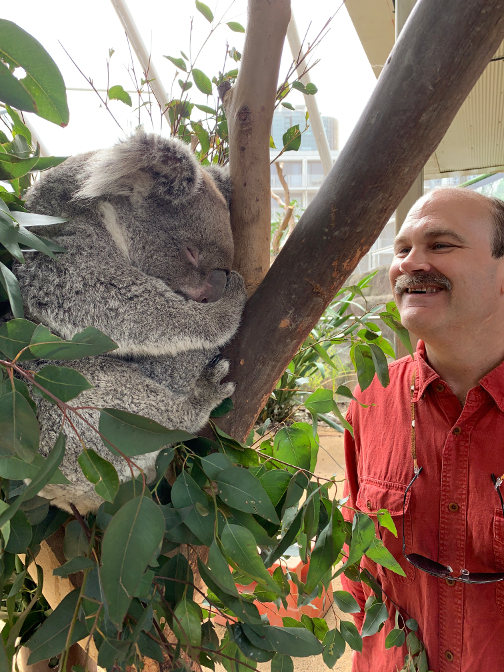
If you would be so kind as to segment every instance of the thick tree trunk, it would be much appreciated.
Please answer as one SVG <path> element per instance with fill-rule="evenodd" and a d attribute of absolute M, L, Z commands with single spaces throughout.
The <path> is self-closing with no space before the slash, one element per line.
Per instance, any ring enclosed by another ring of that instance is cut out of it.
<path fill-rule="evenodd" d="M 295 228 L 263 282 L 248 302 L 240 332 L 226 354 L 232 361 L 230 378 L 238 383 L 234 398 L 235 410 L 218 422 L 225 431 L 239 439 L 245 438 L 285 368 L 338 290 L 370 247 L 442 138 L 458 110 L 504 38 L 504 0 L 419 0 L 380 76 L 374 93 L 358 124 L 317 195 Z M 239 253 L 244 253 L 246 248 L 238 246 Z M 248 182 L 247 172 L 240 176 Z"/>
<path fill-rule="evenodd" d="M 223 97 L 228 122 L 230 141 L 230 170 L 233 183 L 233 196 L 231 206 L 231 221 L 235 246 L 235 259 L 234 268 L 244 277 L 248 296 L 255 291 L 268 271 L 270 261 L 269 246 L 271 226 L 269 140 L 274 109 L 279 70 L 284 41 L 291 13 L 290 0 L 249 0 L 247 31 L 240 72 L 235 86 Z"/>

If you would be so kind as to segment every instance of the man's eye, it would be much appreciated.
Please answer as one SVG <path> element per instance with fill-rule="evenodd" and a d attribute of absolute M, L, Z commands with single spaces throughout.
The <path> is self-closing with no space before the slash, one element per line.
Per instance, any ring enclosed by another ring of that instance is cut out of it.
<path fill-rule="evenodd" d="M 452 247 L 450 244 L 442 243 L 437 243 L 433 245 L 433 249 L 444 249 Z"/>
<path fill-rule="evenodd" d="M 407 256 L 407 253 L 408 255 L 411 249 L 411 248 L 404 247 L 396 250 L 395 253 L 396 256 Z"/>

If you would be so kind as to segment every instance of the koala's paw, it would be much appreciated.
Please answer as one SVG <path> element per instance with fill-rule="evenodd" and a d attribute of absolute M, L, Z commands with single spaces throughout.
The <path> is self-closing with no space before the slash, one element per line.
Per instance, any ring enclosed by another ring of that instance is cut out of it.
<path fill-rule="evenodd" d="M 229 360 L 221 359 L 214 364 L 207 366 L 195 387 L 194 405 L 199 411 L 201 417 L 205 416 L 202 425 L 206 422 L 211 411 L 215 408 L 226 398 L 233 394 L 236 386 L 234 382 L 229 382 L 221 383 L 222 379 L 226 376 L 229 370 Z"/>
<path fill-rule="evenodd" d="M 245 284 L 243 279 L 236 271 L 231 271 L 227 279 L 226 287 L 225 292 L 229 297 L 234 299 L 244 304 L 246 300 Z"/>

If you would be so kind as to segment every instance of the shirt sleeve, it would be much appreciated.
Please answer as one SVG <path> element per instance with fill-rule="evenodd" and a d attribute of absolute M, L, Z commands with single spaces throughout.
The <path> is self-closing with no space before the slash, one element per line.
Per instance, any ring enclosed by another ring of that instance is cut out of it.
<path fill-rule="evenodd" d="M 344 443 L 346 474 L 343 497 L 349 496 L 348 507 L 354 508 L 359 487 L 357 469 L 357 455 L 356 442 L 349 431 L 345 429 L 344 436 Z M 356 614 L 352 614 L 356 626 L 361 630 L 365 614 L 364 607 L 366 599 L 360 582 L 356 582 L 352 581 L 342 574 L 341 581 L 343 588 L 353 596 L 361 608 L 361 612 Z M 342 510 L 343 517 L 348 521 L 352 521 L 353 517 L 353 512 L 348 508 L 343 507 Z M 352 419 L 352 405 L 356 402 L 351 402 L 346 418 L 349 423 L 354 427 L 354 435 L 356 430 Z"/>

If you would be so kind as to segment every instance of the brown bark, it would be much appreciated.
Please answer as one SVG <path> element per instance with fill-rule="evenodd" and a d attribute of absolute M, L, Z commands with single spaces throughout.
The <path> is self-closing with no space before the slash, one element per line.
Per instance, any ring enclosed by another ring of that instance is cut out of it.
<path fill-rule="evenodd" d="M 230 142 L 230 170 L 233 183 L 233 196 L 231 206 L 231 221 L 235 246 L 235 259 L 234 268 L 244 277 L 248 296 L 255 291 L 268 271 L 270 262 L 269 249 L 271 226 L 269 144 L 282 49 L 291 12 L 289 0 L 249 0 L 247 30 L 240 72 L 235 86 L 224 95 L 224 102 L 228 123 Z"/>
<path fill-rule="evenodd" d="M 458 110 L 504 38 L 504 0 L 422 0 L 414 9 L 382 72 L 373 95 L 354 131 L 317 195 L 297 225 L 259 288 L 247 303 L 241 330 L 226 354 L 232 362 L 230 378 L 238 383 L 234 398 L 235 409 L 218 422 L 225 431 L 239 439 L 245 438 L 285 368 L 338 290 L 370 247 L 442 138 Z"/>

